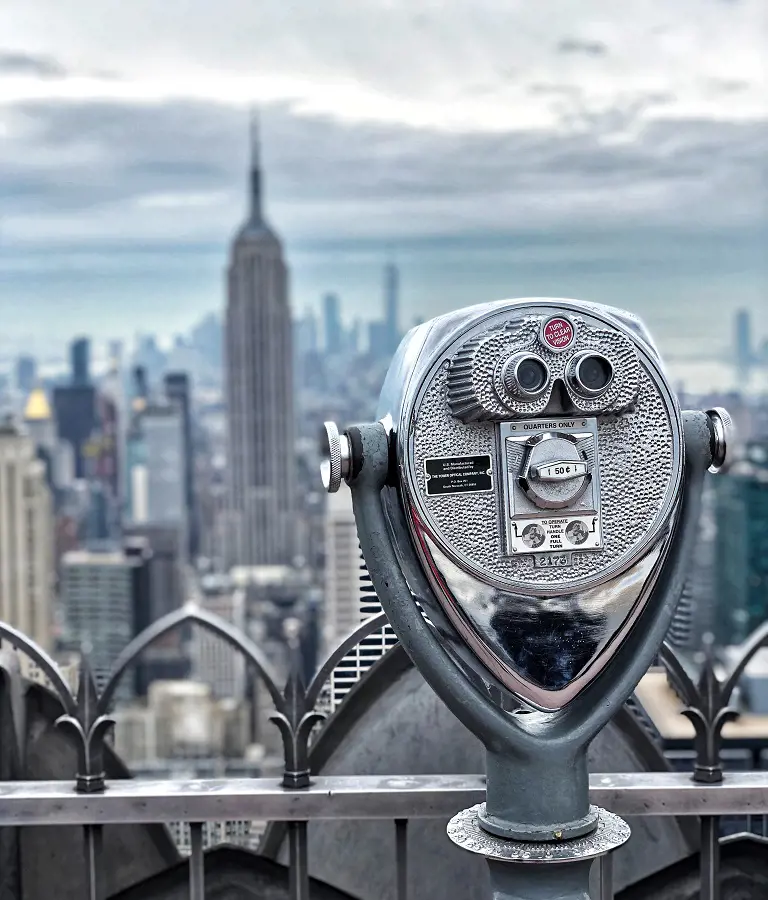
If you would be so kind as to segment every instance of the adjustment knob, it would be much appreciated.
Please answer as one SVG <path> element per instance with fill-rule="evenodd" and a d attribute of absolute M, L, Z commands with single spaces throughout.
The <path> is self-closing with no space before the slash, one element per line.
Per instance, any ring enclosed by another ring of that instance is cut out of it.
<path fill-rule="evenodd" d="M 320 469 L 323 486 L 328 493 L 334 493 L 338 491 L 342 481 L 349 477 L 351 456 L 349 440 L 346 434 L 340 434 L 335 422 L 327 421 L 324 425 L 324 430 L 321 440 L 322 444 L 321 451 L 323 458 Z"/>
<path fill-rule="evenodd" d="M 710 473 L 717 474 L 727 472 L 733 462 L 736 431 L 731 416 L 724 408 L 718 407 L 706 411 L 710 422 L 711 436 L 712 461 L 708 469 Z"/>

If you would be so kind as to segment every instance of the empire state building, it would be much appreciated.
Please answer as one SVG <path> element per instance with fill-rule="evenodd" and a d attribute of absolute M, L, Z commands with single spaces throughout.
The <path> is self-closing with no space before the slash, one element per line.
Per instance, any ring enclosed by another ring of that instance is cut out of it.
<path fill-rule="evenodd" d="M 294 555 L 295 499 L 294 422 L 292 372 L 292 327 L 288 296 L 288 277 L 281 242 L 264 219 L 258 137 L 254 130 L 252 141 L 249 215 L 232 243 L 228 269 L 228 294 L 225 329 L 226 392 L 228 427 L 229 523 L 226 553 L 229 565 L 278 565 L 291 563 Z"/>

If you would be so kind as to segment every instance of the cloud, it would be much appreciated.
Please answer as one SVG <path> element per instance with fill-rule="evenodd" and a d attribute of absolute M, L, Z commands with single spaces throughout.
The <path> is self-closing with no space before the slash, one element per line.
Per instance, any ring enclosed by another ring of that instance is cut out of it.
<path fill-rule="evenodd" d="M 571 54 L 578 54 L 595 57 L 607 56 L 608 52 L 608 48 L 604 42 L 572 38 L 568 38 L 560 41 L 557 47 L 557 52 L 564 55 Z"/>
<path fill-rule="evenodd" d="M 185 0 L 183 17 L 175 5 L 148 0 L 105 4 L 105 0 L 5 0 L 0 5 L 0 31 L 6 42 L 78 61 L 78 74 L 53 87 L 20 80 L 5 86 L 0 102 L 37 99 L 151 102 L 185 99 L 244 106 L 253 101 L 291 103 L 303 112 L 345 119 L 459 131 L 554 127 L 558 121 L 526 85 L 568 80 L 591 102 L 611 106 L 621 93 L 654 92 L 675 95 L 676 116 L 741 118 L 765 111 L 764 0 L 743 0 L 731 9 L 711 0 L 646 0 L 624 4 L 609 0 L 548 0 L 547 4 L 502 0 L 459 0 L 447 6 L 437 0 L 423 0 L 416 13 L 410 0 L 327 0 L 322 6 L 273 0 L 217 0 Z M 726 103 L 705 86 L 706 78 L 748 82 L 749 86 Z M 82 74 L 113 70 L 121 76 L 111 81 Z"/>
<path fill-rule="evenodd" d="M 52 78 L 61 77 L 67 74 L 67 69 L 58 61 L 52 57 L 44 55 L 37 55 L 25 52 L 6 50 L 0 49 L 0 75 L 31 75 L 43 78 Z"/>
<path fill-rule="evenodd" d="M 580 96 L 565 110 L 561 128 L 456 133 L 386 124 L 340 122 L 327 116 L 297 114 L 287 103 L 263 108 L 266 184 L 269 212 L 281 232 L 298 246 L 327 241 L 415 242 L 453 235 L 488 235 L 552 229 L 559 231 L 657 226 L 706 229 L 738 228 L 765 220 L 764 161 L 768 148 L 767 122 L 722 123 L 704 119 L 646 118 L 652 98 L 629 97 L 597 115 L 580 108 Z M 113 246 L 224 244 L 245 213 L 247 178 L 247 113 L 221 104 L 171 101 L 155 104 L 34 102 L 14 106 L 0 170 L 0 197 L 4 209 L 2 238 L 7 246 L 81 245 L 84 249 Z"/>
<path fill-rule="evenodd" d="M 710 78 L 705 81 L 706 86 L 715 94 L 738 94 L 743 92 L 749 90 L 750 85 L 748 81 L 741 79 L 730 79 Z"/>

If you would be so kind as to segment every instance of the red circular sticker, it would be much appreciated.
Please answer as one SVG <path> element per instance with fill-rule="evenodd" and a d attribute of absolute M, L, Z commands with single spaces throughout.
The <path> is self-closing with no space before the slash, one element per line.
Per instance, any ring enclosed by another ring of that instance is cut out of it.
<path fill-rule="evenodd" d="M 553 317 L 546 322 L 542 329 L 542 337 L 545 344 L 553 350 L 558 351 L 567 349 L 574 340 L 574 330 L 572 325 L 567 319 L 559 317 Z"/>

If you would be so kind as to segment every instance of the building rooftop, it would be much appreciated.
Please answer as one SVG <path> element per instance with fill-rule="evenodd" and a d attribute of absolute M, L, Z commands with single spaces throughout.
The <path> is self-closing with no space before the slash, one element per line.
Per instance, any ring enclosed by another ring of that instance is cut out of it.
<path fill-rule="evenodd" d="M 294 568 L 286 565 L 260 565 L 258 566 L 241 566 L 231 569 L 230 576 L 234 585 L 238 587 L 279 585 L 305 579 L 305 575 Z"/>
<path fill-rule="evenodd" d="M 126 557 L 121 551 L 102 551 L 97 552 L 85 550 L 73 550 L 64 554 L 62 558 L 63 564 L 68 566 L 79 565 L 108 566 L 121 566 L 130 565 L 134 562 L 130 557 Z"/>

